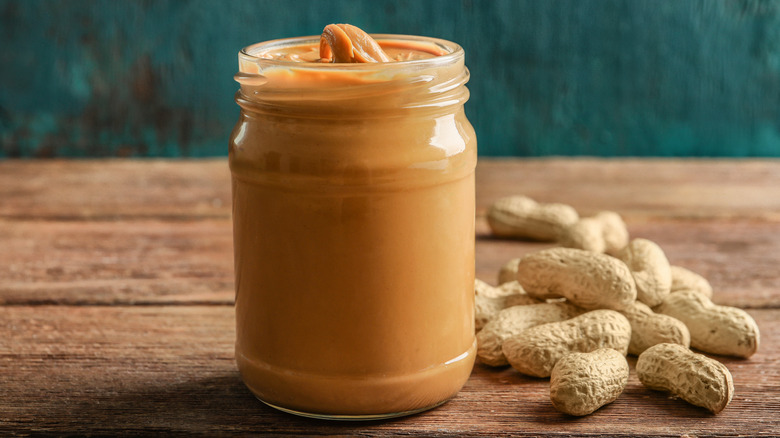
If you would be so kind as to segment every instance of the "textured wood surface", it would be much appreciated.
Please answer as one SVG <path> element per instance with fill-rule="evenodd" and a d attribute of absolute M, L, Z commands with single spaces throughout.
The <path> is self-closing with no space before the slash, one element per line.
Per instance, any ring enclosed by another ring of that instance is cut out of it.
<path fill-rule="evenodd" d="M 735 395 L 731 405 L 717 416 L 640 385 L 633 371 L 636 359 L 629 359 L 632 371 L 627 389 L 616 402 L 582 419 L 555 412 L 549 401 L 548 380 L 523 377 L 510 369 L 493 369 L 478 364 L 461 394 L 440 408 L 410 417 L 382 422 L 336 423 L 303 419 L 277 412 L 256 401 L 240 381 L 233 360 L 233 296 L 229 177 L 225 161 L 0 161 L 0 434 L 88 435 L 161 433 L 179 435 L 207 435 L 263 433 L 280 435 L 411 436 L 669 436 L 780 435 L 780 266 L 780 161 L 673 161 L 554 159 L 518 161 L 481 161 L 478 170 L 477 273 L 481 279 L 494 283 L 499 266 L 509 259 L 549 244 L 493 239 L 483 219 L 486 206 L 499 196 L 523 192 L 541 201 L 567 202 L 585 214 L 607 208 L 623 214 L 633 235 L 654 239 L 664 248 L 671 261 L 704 273 L 715 287 L 715 302 L 746 307 L 763 332 L 759 353 L 747 360 L 720 357 L 734 375 Z"/>

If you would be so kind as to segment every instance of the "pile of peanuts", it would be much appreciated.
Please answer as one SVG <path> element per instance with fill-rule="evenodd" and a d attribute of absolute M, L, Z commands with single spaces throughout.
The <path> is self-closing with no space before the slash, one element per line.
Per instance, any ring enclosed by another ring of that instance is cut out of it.
<path fill-rule="evenodd" d="M 655 242 L 640 238 L 630 239 L 625 223 L 617 213 L 606 211 L 583 218 L 569 205 L 539 203 L 525 196 L 514 196 L 495 201 L 488 213 L 488 223 L 495 236 L 555 242 L 560 246 L 531 253 L 510 261 L 500 269 L 498 288 L 476 279 L 475 290 L 475 322 L 477 330 L 478 358 L 484 364 L 496 367 L 508 365 L 526 375 L 550 379 L 550 398 L 555 408 L 571 415 L 586 415 L 617 399 L 627 384 L 629 371 L 626 354 L 637 355 L 636 372 L 642 384 L 651 389 L 666 391 L 690 403 L 718 413 L 728 405 L 733 395 L 733 379 L 726 366 L 712 358 L 692 351 L 746 358 L 754 354 L 759 346 L 759 329 L 751 316 L 740 308 L 716 305 L 711 301 L 713 289 L 705 278 L 683 267 L 671 266 L 663 250 Z"/>

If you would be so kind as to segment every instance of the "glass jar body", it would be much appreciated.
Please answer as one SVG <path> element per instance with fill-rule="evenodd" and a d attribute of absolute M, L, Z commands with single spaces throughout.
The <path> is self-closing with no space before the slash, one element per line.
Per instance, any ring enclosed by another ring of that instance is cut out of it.
<path fill-rule="evenodd" d="M 434 107 L 382 109 L 380 115 L 370 109 L 376 104 L 359 97 L 361 104 L 335 99 L 309 104 L 295 100 L 296 111 L 288 111 L 284 104 L 269 109 L 255 103 L 251 86 L 242 87 L 237 98 L 243 109 L 230 141 L 236 283 L 236 360 L 244 382 L 257 397 L 269 405 L 298 414 L 328 418 L 378 418 L 407 414 L 435 406 L 454 396 L 469 377 L 475 354 L 473 315 L 474 250 L 474 167 L 476 163 L 476 139 L 460 103 Z"/>

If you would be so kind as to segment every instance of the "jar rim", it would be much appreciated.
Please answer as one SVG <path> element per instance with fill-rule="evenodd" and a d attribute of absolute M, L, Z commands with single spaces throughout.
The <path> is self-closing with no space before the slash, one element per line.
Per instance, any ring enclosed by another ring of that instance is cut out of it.
<path fill-rule="evenodd" d="M 263 51 L 305 44 L 319 44 L 320 36 L 307 36 L 277 39 L 253 44 L 242 48 L 239 52 L 239 68 L 244 61 L 255 64 L 262 68 L 284 67 L 307 70 L 339 70 L 362 71 L 391 70 L 411 68 L 424 68 L 440 66 L 454 63 L 465 55 L 464 49 L 458 44 L 448 40 L 438 38 L 398 34 L 370 34 L 377 42 L 390 41 L 411 42 L 428 44 L 446 52 L 444 54 L 422 59 L 376 63 L 324 63 L 304 62 L 264 58 L 256 55 Z"/>

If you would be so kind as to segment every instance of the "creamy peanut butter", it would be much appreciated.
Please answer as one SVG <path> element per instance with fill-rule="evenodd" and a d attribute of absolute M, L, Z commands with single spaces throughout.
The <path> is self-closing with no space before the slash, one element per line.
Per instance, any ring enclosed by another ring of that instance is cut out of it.
<path fill-rule="evenodd" d="M 285 47 L 281 50 L 270 49 L 256 53 L 257 57 L 282 61 L 303 62 L 368 63 L 373 62 L 398 62 L 432 58 L 447 54 L 443 48 L 433 43 L 413 40 L 406 41 L 388 40 L 378 42 L 357 27 L 346 24 L 331 24 L 325 28 L 318 44 L 306 44 Z"/>
<path fill-rule="evenodd" d="M 464 85 L 468 77 L 460 47 L 447 41 L 403 36 L 380 36 L 371 44 L 355 29 L 331 24 L 320 38 L 289 39 L 251 46 L 240 53 L 239 92 L 236 99 L 243 110 L 229 142 L 232 177 L 236 283 L 237 363 L 245 383 L 263 402 L 294 413 L 331 418 L 375 418 L 406 414 L 435 406 L 454 396 L 466 381 L 473 365 L 475 349 L 473 314 L 474 249 L 474 169 L 476 161 L 476 138 L 462 108 L 469 95 Z M 343 63 L 341 59 L 370 61 L 362 63 Z M 342 39 L 348 36 L 352 49 Z"/>

